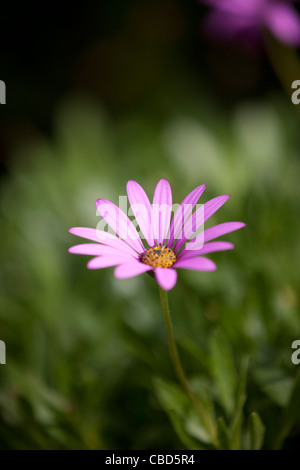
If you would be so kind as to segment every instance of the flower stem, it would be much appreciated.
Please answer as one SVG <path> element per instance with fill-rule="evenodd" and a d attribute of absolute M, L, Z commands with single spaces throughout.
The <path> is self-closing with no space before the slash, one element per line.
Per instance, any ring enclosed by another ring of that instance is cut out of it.
<path fill-rule="evenodd" d="M 167 292 L 159 286 L 160 298 L 166 327 L 168 342 L 169 350 L 172 362 L 178 378 L 186 394 L 190 400 L 197 412 L 206 428 L 211 436 L 212 442 L 217 448 L 219 447 L 217 435 L 216 430 L 214 423 L 190 388 L 189 384 L 180 360 L 177 347 L 174 336 L 170 310 L 168 300 L 168 296 Z"/>

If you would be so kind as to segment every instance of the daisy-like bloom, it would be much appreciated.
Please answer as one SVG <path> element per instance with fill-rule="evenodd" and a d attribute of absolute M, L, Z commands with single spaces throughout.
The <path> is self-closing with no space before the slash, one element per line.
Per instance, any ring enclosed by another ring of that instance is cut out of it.
<path fill-rule="evenodd" d="M 207 32 L 216 37 L 232 40 L 236 39 L 240 39 L 250 43 L 259 38 L 261 31 L 265 28 L 269 30 L 280 41 L 290 46 L 296 46 L 300 44 L 300 21 L 299 16 L 292 4 L 296 0 L 202 0 L 202 3 L 212 7 L 213 11 L 208 15 L 205 21 L 205 28 Z"/>
<path fill-rule="evenodd" d="M 70 229 L 71 233 L 83 238 L 96 242 L 77 245 L 70 248 L 68 252 L 95 256 L 87 264 L 88 269 L 98 269 L 115 266 L 114 276 L 119 279 L 130 278 L 146 272 L 154 271 L 155 278 L 162 289 L 169 290 L 175 286 L 177 279 L 177 269 L 186 269 L 200 271 L 213 271 L 217 269 L 215 263 L 203 255 L 214 252 L 227 250 L 235 248 L 233 244 L 225 241 L 212 241 L 221 236 L 244 227 L 244 222 L 226 222 L 201 231 L 199 235 L 195 232 L 228 200 L 229 195 L 219 196 L 194 209 L 205 188 L 205 184 L 195 188 L 182 202 L 177 208 L 172 219 L 172 194 L 170 186 L 167 180 L 161 178 L 155 189 L 152 206 L 142 187 L 136 181 L 128 181 L 127 186 L 127 193 L 132 212 L 140 229 L 140 236 L 134 224 L 120 208 L 111 202 L 104 199 L 97 199 L 96 204 L 98 212 L 115 234 L 94 228 L 77 227 Z"/>

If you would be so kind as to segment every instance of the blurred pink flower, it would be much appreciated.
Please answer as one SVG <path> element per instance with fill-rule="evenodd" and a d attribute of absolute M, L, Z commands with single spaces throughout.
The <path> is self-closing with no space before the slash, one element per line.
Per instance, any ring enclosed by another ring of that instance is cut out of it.
<path fill-rule="evenodd" d="M 174 211 L 174 215 L 172 221 L 172 194 L 170 186 L 167 180 L 161 179 L 156 186 L 152 206 L 142 187 L 136 181 L 128 181 L 127 186 L 127 193 L 131 208 L 141 233 L 139 234 L 134 224 L 124 212 L 112 202 L 102 199 L 96 201 L 97 209 L 104 220 L 118 236 L 102 230 L 82 227 L 77 227 L 70 229 L 70 233 L 98 243 L 92 243 L 76 245 L 70 248 L 68 252 L 95 256 L 87 264 L 88 269 L 99 269 L 112 266 L 116 266 L 114 273 L 116 278 L 120 279 L 133 277 L 148 271 L 153 271 L 156 279 L 161 288 L 168 290 L 173 288 L 177 280 L 176 268 L 181 268 L 199 271 L 213 271 L 217 269 L 215 263 L 202 255 L 214 252 L 227 250 L 235 248 L 233 244 L 225 241 L 211 241 L 221 236 L 244 227 L 244 222 L 226 222 L 203 230 L 203 224 L 228 200 L 229 195 L 220 196 L 200 205 L 192 212 L 204 190 L 206 185 L 201 185 L 192 191 Z M 201 234 L 195 234 L 201 226 Z M 144 245 L 142 238 L 146 241 L 148 246 Z"/>
<path fill-rule="evenodd" d="M 265 28 L 271 31 L 278 40 L 290 46 L 296 46 L 300 44 L 300 19 L 298 13 L 291 4 L 298 0 L 202 0 L 202 3 L 212 7 L 213 11 L 209 13 L 205 20 L 204 25 L 205 30 L 211 35 L 218 38 L 223 38 L 231 40 L 240 39 L 248 44 L 259 37 L 261 31 Z"/>

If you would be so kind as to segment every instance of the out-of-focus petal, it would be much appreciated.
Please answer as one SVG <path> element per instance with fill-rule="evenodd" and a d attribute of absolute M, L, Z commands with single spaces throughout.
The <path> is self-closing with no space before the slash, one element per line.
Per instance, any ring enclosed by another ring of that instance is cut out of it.
<path fill-rule="evenodd" d="M 181 251 L 178 257 L 178 261 L 180 259 L 189 259 L 197 256 L 215 252 L 229 250 L 234 249 L 234 245 L 232 243 L 225 241 L 220 241 L 218 242 L 213 242 L 204 244 L 202 248 L 198 250 L 187 250 L 185 249 Z"/>
<path fill-rule="evenodd" d="M 117 248 L 121 250 L 127 251 L 133 255 L 137 252 L 125 242 L 114 235 L 110 233 L 105 231 L 92 228 L 80 227 L 74 227 L 69 230 L 69 232 L 77 236 L 90 240 L 98 242 L 105 245 Z"/>
<path fill-rule="evenodd" d="M 203 28 L 205 33 L 209 36 L 218 39 L 233 40 L 245 33 L 245 32 L 260 28 L 260 23 L 254 22 L 252 17 L 246 17 L 237 15 L 233 15 L 229 13 L 221 11 L 213 11 L 207 15 L 203 23 Z"/>
<path fill-rule="evenodd" d="M 175 252 L 190 238 L 192 234 L 198 230 L 227 200 L 231 196 L 227 195 L 223 195 L 212 199 L 206 203 L 195 212 L 185 224 L 182 231 L 179 235 L 174 247 Z"/>
<path fill-rule="evenodd" d="M 170 185 L 168 181 L 162 178 L 158 183 L 155 189 L 153 201 L 152 214 L 152 221 L 153 237 L 156 241 L 157 244 L 163 243 L 167 236 L 170 225 L 171 214 L 172 210 L 172 194 Z"/>
<path fill-rule="evenodd" d="M 137 261 L 138 262 L 125 262 L 116 267 L 114 274 L 116 278 L 121 279 L 131 278 L 151 270 L 154 269 L 150 266 L 142 263 Z"/>
<path fill-rule="evenodd" d="M 160 287 L 165 290 L 169 290 L 171 289 L 175 286 L 177 279 L 177 273 L 175 269 L 169 268 L 155 268 L 155 277 Z"/>
<path fill-rule="evenodd" d="M 133 224 L 125 213 L 117 206 L 113 203 L 107 200 L 103 199 L 98 199 L 96 202 L 96 206 L 99 213 L 111 228 L 120 236 L 122 240 L 126 241 L 131 247 L 140 253 L 144 252 L 144 247 L 137 231 Z"/>
<path fill-rule="evenodd" d="M 246 16 L 251 16 L 258 15 L 260 11 L 264 6 L 264 0 L 202 0 L 205 4 L 223 12 L 227 12 L 235 15 Z"/>
<path fill-rule="evenodd" d="M 154 240 L 151 236 L 151 213 L 152 211 L 150 202 L 144 190 L 136 181 L 130 180 L 127 184 L 127 193 L 131 208 L 133 212 L 142 233 L 150 246 L 154 245 Z"/>
<path fill-rule="evenodd" d="M 167 245 L 167 246 L 172 247 L 174 241 L 178 235 L 182 228 L 184 224 L 187 220 L 196 204 L 204 191 L 206 186 L 205 184 L 204 184 L 194 189 L 191 193 L 189 193 L 179 206 L 175 213 L 173 218 L 171 222 L 170 229 L 169 239 Z"/>
<path fill-rule="evenodd" d="M 295 46 L 300 44 L 300 19 L 295 9 L 290 5 L 288 5 L 283 2 L 270 2 L 270 6 L 266 9 L 265 20 L 266 25 L 279 40 L 286 44 L 291 46 Z"/>
<path fill-rule="evenodd" d="M 194 257 L 196 258 L 186 259 L 181 259 L 174 264 L 173 267 L 177 269 L 178 268 L 182 268 L 191 270 L 204 271 L 215 271 L 217 268 L 215 263 L 209 259 L 204 257 Z"/>

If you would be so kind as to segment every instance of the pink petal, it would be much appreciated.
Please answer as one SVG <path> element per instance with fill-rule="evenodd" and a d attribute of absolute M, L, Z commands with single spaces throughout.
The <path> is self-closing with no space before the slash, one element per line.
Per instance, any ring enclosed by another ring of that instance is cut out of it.
<path fill-rule="evenodd" d="M 194 249 L 187 250 L 185 249 L 181 251 L 178 257 L 178 259 L 189 259 L 197 256 L 206 254 L 214 252 L 229 250 L 234 248 L 234 245 L 232 243 L 224 241 L 219 241 L 221 242 L 213 242 L 204 244 L 202 248 L 197 250 L 192 250 Z"/>
<path fill-rule="evenodd" d="M 127 184 L 127 193 L 131 208 L 133 212 L 141 231 L 146 239 L 149 245 L 152 246 L 155 244 L 154 240 L 151 236 L 151 211 L 152 211 L 150 202 L 143 188 L 136 182 L 131 180 Z"/>
<path fill-rule="evenodd" d="M 174 241 L 178 235 L 184 224 L 187 220 L 191 213 L 195 205 L 204 191 L 206 186 L 207 185 L 201 185 L 193 190 L 191 193 L 189 193 L 179 206 L 175 213 L 173 218 L 171 222 L 170 229 L 169 240 L 167 245 L 170 247 L 172 246 Z"/>
<path fill-rule="evenodd" d="M 138 233 L 136 229 L 126 214 L 117 206 L 111 202 L 104 199 L 98 199 L 96 202 L 97 210 L 98 208 L 99 213 L 111 228 L 119 235 L 121 239 L 125 241 L 134 249 L 140 253 L 143 253 L 145 250 Z"/>
<path fill-rule="evenodd" d="M 92 259 L 87 263 L 87 267 L 90 269 L 99 269 L 114 266 L 116 266 L 124 262 L 124 257 L 120 257 L 119 255 L 110 255 L 108 256 L 99 256 Z"/>
<path fill-rule="evenodd" d="M 210 200 L 197 210 L 184 225 L 183 230 L 179 235 L 174 247 L 175 252 L 184 244 L 186 240 L 190 238 L 192 234 L 212 216 L 228 199 L 231 196 L 227 195 L 219 196 Z"/>
<path fill-rule="evenodd" d="M 142 263 L 137 261 L 138 262 L 125 262 L 121 265 L 117 266 L 114 272 L 115 277 L 119 279 L 124 279 L 134 277 L 141 274 L 151 270 L 154 269 L 150 266 Z"/>
<path fill-rule="evenodd" d="M 158 183 L 155 189 L 153 201 L 152 214 L 152 228 L 153 238 L 156 240 L 157 244 L 163 244 L 167 236 L 168 231 L 170 226 L 170 221 L 172 209 L 172 194 L 169 182 L 165 179 L 161 179 Z"/>
<path fill-rule="evenodd" d="M 174 268 L 181 268 L 193 270 L 204 271 L 215 271 L 217 268 L 215 263 L 209 259 L 204 257 L 195 257 L 197 258 L 185 259 L 181 259 L 174 264 Z"/>
<path fill-rule="evenodd" d="M 127 251 L 123 251 L 117 248 L 111 247 L 105 245 L 88 243 L 90 244 L 82 244 L 76 245 L 67 250 L 71 253 L 85 255 L 101 256 L 102 255 L 114 255 L 127 258 L 128 259 L 138 259 L 138 254 L 133 255 Z"/>
<path fill-rule="evenodd" d="M 276 37 L 281 41 L 286 44 L 291 46 L 295 46 L 300 44 L 300 20 L 298 15 L 295 9 L 291 6 L 286 4 L 277 2 L 272 2 L 266 11 L 266 16 L 265 18 L 266 24 Z"/>
<path fill-rule="evenodd" d="M 221 11 L 231 13 L 232 15 L 243 16 L 252 16 L 256 15 L 257 16 L 264 6 L 264 0 L 205 0 L 201 0 L 209 6 L 213 7 Z"/>
<path fill-rule="evenodd" d="M 225 223 L 219 224 L 211 227 L 207 229 L 203 232 L 204 243 L 224 235 L 242 228 L 246 226 L 246 224 L 241 222 L 227 222 Z M 196 239 L 197 238 L 193 238 L 189 243 L 193 243 Z M 200 246 L 199 249 L 201 248 Z"/>
<path fill-rule="evenodd" d="M 209 13 L 205 19 L 203 25 L 205 33 L 209 36 L 221 39 L 232 40 L 238 37 L 243 33 L 248 31 L 254 28 L 259 28 L 260 24 L 254 19 L 250 16 L 235 15 L 225 11 L 214 11 Z"/>
<path fill-rule="evenodd" d="M 131 248 L 128 244 L 111 233 L 96 229 L 92 228 L 80 227 L 74 227 L 69 230 L 69 232 L 80 237 L 95 241 L 105 245 L 121 249 L 128 252 L 134 256 L 137 252 Z"/>
<path fill-rule="evenodd" d="M 165 290 L 169 290 L 173 288 L 175 286 L 177 279 L 177 273 L 175 269 L 171 268 L 155 268 L 155 276 L 158 283 L 161 288 Z"/>

